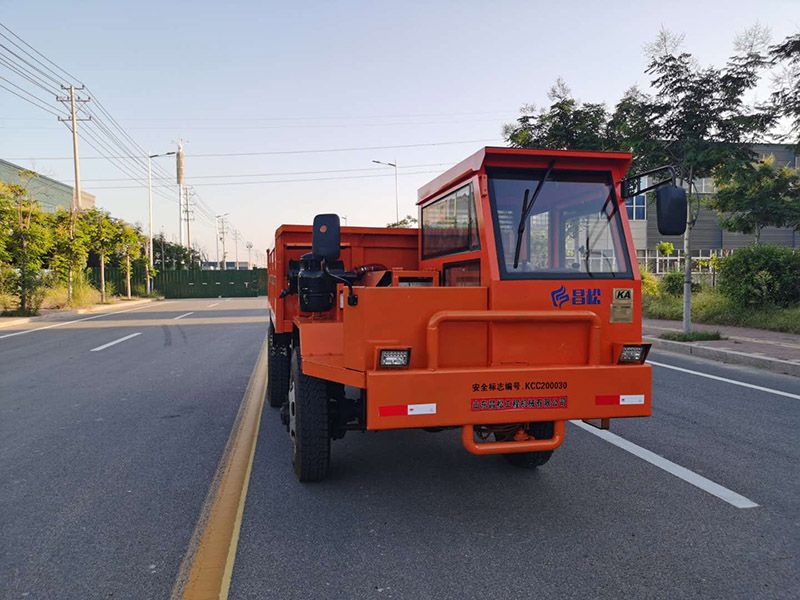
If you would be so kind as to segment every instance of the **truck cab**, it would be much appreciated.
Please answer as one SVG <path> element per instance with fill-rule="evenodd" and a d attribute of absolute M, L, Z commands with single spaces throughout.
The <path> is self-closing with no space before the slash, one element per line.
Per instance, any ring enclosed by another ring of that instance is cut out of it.
<path fill-rule="evenodd" d="M 292 441 L 292 459 L 300 481 L 324 479 L 330 460 L 330 442 L 351 430 L 421 428 L 431 431 L 460 427 L 462 444 L 471 454 L 501 454 L 517 466 L 533 468 L 543 465 L 564 440 L 566 420 L 579 419 L 607 428 L 611 418 L 650 416 L 651 410 L 651 371 L 645 360 L 649 347 L 641 338 L 641 281 L 623 199 L 631 154 L 485 147 L 418 190 L 419 229 L 341 228 L 335 214 L 319 215 L 312 226 L 281 226 L 268 257 L 270 316 L 268 402 L 280 410 Z M 657 184 L 661 232 L 677 233 L 685 223 L 685 197 L 679 187 Z"/>

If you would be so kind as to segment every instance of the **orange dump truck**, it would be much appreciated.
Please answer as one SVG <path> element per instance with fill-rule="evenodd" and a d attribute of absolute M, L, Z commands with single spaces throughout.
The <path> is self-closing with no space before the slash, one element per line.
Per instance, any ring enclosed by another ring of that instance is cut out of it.
<path fill-rule="evenodd" d="M 651 412 L 651 371 L 645 360 L 649 346 L 641 340 L 641 283 L 625 207 L 625 197 L 655 189 L 660 232 L 675 235 L 684 231 L 687 199 L 672 177 L 642 188 L 642 177 L 624 179 L 631 162 L 630 154 L 497 148 L 483 148 L 419 190 L 419 229 L 340 227 L 336 214 L 317 215 L 313 225 L 283 225 L 277 230 L 274 249 L 268 255 L 269 332 L 268 403 L 280 409 L 293 444 L 292 462 L 301 482 L 324 479 L 329 467 L 331 442 L 349 431 L 421 428 L 431 431 L 460 427 L 463 446 L 472 454 L 502 454 L 515 465 L 531 468 L 544 464 L 564 440 L 566 420 L 581 419 L 606 427 L 610 418 L 648 416 Z"/>

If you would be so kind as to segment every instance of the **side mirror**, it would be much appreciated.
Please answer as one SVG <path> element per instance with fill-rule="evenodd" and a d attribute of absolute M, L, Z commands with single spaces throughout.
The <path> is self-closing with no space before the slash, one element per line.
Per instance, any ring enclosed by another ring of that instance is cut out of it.
<path fill-rule="evenodd" d="M 313 222 L 312 245 L 312 253 L 316 258 L 331 261 L 339 259 L 340 253 L 340 221 L 338 215 L 334 214 L 320 214 L 315 217 Z"/>
<path fill-rule="evenodd" d="M 686 192 L 683 188 L 673 185 L 666 185 L 656 189 L 656 206 L 658 230 L 661 235 L 668 235 L 672 236 L 683 235 L 686 229 L 687 221 L 687 203 Z"/>

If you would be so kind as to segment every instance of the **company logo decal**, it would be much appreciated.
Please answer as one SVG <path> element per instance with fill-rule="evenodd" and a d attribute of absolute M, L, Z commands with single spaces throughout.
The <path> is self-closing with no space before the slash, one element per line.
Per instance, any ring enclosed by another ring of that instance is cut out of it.
<path fill-rule="evenodd" d="M 565 287 L 563 285 L 552 292 L 551 295 L 552 302 L 554 307 L 560 308 L 563 304 L 569 301 L 569 296 L 566 291 Z"/>
<path fill-rule="evenodd" d="M 570 303 L 573 305 L 597 305 L 601 304 L 601 289 L 597 288 L 577 288 L 572 290 L 571 295 L 567 292 L 566 287 L 562 286 L 552 291 L 551 296 L 552 303 L 555 308 L 560 308 L 565 304 Z"/>

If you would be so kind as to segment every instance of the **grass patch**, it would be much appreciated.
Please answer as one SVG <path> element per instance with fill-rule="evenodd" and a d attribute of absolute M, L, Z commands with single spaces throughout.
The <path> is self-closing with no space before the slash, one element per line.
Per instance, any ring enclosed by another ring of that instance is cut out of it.
<path fill-rule="evenodd" d="M 712 341 L 724 339 L 718 331 L 694 331 L 687 334 L 687 333 L 675 331 L 676 332 L 668 332 L 664 333 L 659 336 L 662 339 L 673 341 L 681 342 Z"/>
<path fill-rule="evenodd" d="M 692 295 L 692 318 L 697 323 L 746 327 L 790 333 L 800 334 L 800 306 L 784 308 L 765 306 L 757 308 L 745 308 L 735 305 L 730 299 L 713 289 L 705 289 Z M 663 294 L 643 295 L 643 316 L 647 318 L 671 320 L 682 320 L 682 297 Z"/>

